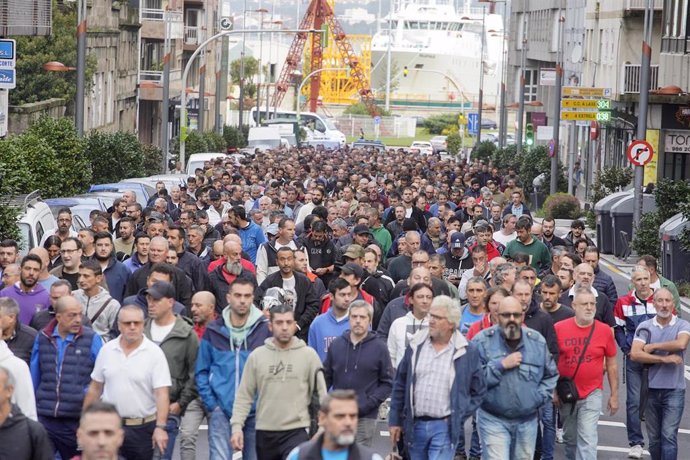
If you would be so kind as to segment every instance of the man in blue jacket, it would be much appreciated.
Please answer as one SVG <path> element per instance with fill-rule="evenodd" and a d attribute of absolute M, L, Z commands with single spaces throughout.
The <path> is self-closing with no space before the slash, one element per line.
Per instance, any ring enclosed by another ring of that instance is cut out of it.
<path fill-rule="evenodd" d="M 414 335 L 397 370 L 393 386 L 389 419 L 389 428 L 392 444 L 396 444 L 403 433 L 409 457 L 415 460 L 425 460 L 431 458 L 439 460 L 453 460 L 458 441 L 464 430 L 464 422 L 479 406 L 486 392 L 486 383 L 477 351 L 457 330 L 462 311 L 456 301 L 446 296 L 438 296 L 432 302 L 428 329 L 423 329 Z"/>
<path fill-rule="evenodd" d="M 482 448 L 482 458 L 486 460 L 531 459 L 534 453 L 538 424 L 538 411 L 545 403 L 550 402 L 558 377 L 557 367 L 543 337 L 535 330 L 522 326 L 524 314 L 520 301 L 513 297 L 505 297 L 498 307 L 499 324 L 480 332 L 473 340 L 478 349 L 486 380 L 488 391 L 478 412 L 478 425 Z"/>
<path fill-rule="evenodd" d="M 263 345 L 265 340 L 271 336 L 266 319 L 258 308 L 254 307 L 254 285 L 252 281 L 238 277 L 230 286 L 226 299 L 228 303 L 220 318 L 208 324 L 201 341 L 196 363 L 196 382 L 198 392 L 209 415 L 209 446 L 211 459 L 232 460 L 233 452 L 230 442 L 231 432 L 229 424 L 236 392 L 247 359 L 251 351 Z M 242 457 L 247 460 L 256 460 L 255 443 L 255 423 L 253 410 L 244 426 L 244 447 Z"/>
<path fill-rule="evenodd" d="M 108 288 L 110 296 L 119 302 L 123 301 L 127 283 L 131 274 L 128 268 L 122 263 L 115 258 L 114 245 L 111 233 L 105 232 L 97 232 L 94 237 L 95 251 L 95 258 L 101 266 Z"/>
<path fill-rule="evenodd" d="M 331 343 L 324 365 L 324 374 L 327 387 L 336 390 L 353 390 L 357 393 L 358 407 L 358 420 L 356 438 L 357 443 L 370 447 L 375 427 L 379 406 L 390 396 L 392 388 L 393 370 L 386 343 L 377 336 L 375 332 L 369 330 L 373 319 L 374 311 L 373 306 L 362 300 L 356 300 L 350 305 L 348 317 L 349 329 Z"/>
<path fill-rule="evenodd" d="M 70 459 L 78 454 L 76 433 L 78 428 L 85 394 L 90 382 L 90 376 L 98 354 L 103 344 L 99 335 L 89 328 L 82 326 L 82 306 L 73 296 L 59 298 L 55 305 L 55 318 L 43 329 L 39 333 L 35 340 L 31 358 L 30 368 L 36 396 L 39 421 L 44 426 L 55 448 L 63 459 Z"/>
<path fill-rule="evenodd" d="M 326 360 L 327 353 L 332 341 L 340 336 L 349 329 L 348 314 L 348 310 L 352 301 L 356 299 L 357 290 L 351 287 L 350 283 L 346 280 L 342 278 L 335 278 L 330 282 L 329 287 L 331 299 L 331 306 L 328 311 L 316 317 L 309 327 L 308 338 L 308 345 L 316 350 L 322 362 Z"/>

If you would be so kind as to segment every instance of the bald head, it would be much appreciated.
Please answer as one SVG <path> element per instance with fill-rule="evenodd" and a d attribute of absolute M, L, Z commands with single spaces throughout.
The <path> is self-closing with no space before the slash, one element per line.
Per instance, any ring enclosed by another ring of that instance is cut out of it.
<path fill-rule="evenodd" d="M 215 318 L 215 305 L 216 301 L 215 297 L 211 292 L 205 291 L 199 291 L 192 297 L 191 306 L 192 318 L 195 324 L 200 325 L 206 325 Z"/>
<path fill-rule="evenodd" d="M 29 254 L 37 255 L 41 259 L 42 263 L 42 271 L 47 272 L 50 261 L 50 258 L 47 250 L 42 247 L 36 247 L 30 250 Z"/>
<path fill-rule="evenodd" d="M 65 312 L 69 307 L 73 307 L 75 306 L 81 308 L 81 304 L 79 302 L 74 296 L 68 295 L 61 298 L 57 300 L 53 306 L 56 314 Z"/>

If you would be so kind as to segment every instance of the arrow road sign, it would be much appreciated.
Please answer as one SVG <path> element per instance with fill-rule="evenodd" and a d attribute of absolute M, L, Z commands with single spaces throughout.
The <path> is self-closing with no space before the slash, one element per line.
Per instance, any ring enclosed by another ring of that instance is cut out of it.
<path fill-rule="evenodd" d="M 627 155 L 632 164 L 636 166 L 644 166 L 651 161 L 654 155 L 654 150 L 651 144 L 643 140 L 633 140 L 627 150 Z"/>
<path fill-rule="evenodd" d="M 470 113 L 467 115 L 468 127 L 468 131 L 473 134 L 477 132 L 478 130 L 478 126 L 479 120 L 478 113 Z"/>

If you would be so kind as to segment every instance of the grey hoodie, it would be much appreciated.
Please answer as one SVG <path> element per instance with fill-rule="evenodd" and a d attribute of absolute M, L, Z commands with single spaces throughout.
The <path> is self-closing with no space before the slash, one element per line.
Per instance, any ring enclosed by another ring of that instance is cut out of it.
<path fill-rule="evenodd" d="M 294 337 L 288 349 L 276 348 L 273 337 L 267 338 L 263 346 L 259 347 L 250 354 L 244 369 L 241 382 L 235 398 L 231 423 L 233 432 L 241 431 L 255 399 L 258 393 L 256 413 L 256 430 L 283 431 L 310 427 L 309 407 L 316 380 L 319 399 L 323 399 L 327 392 L 323 371 L 319 372 L 323 367 L 316 351 L 306 345 L 304 341 Z"/>
<path fill-rule="evenodd" d="M 112 331 L 116 324 L 117 319 L 117 315 L 120 309 L 120 303 L 110 296 L 109 292 L 101 286 L 97 294 L 89 298 L 83 290 L 79 289 L 72 292 L 72 295 L 79 301 L 82 306 L 82 314 L 88 317 L 92 324 L 91 326 L 94 331 L 101 336 L 104 342 L 111 340 L 113 338 Z M 110 298 L 110 301 L 102 312 L 98 316 L 93 322 L 94 317 Z"/>

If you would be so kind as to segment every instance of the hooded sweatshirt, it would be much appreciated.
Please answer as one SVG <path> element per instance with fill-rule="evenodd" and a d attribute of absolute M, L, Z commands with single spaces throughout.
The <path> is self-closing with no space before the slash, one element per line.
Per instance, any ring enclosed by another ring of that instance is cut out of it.
<path fill-rule="evenodd" d="M 26 417 L 16 405 L 12 405 L 9 416 L 0 426 L 0 454 L 3 459 L 52 460 L 55 456 L 53 447 L 44 428 L 36 421 Z"/>
<path fill-rule="evenodd" d="M 246 340 L 247 336 L 253 328 L 256 322 L 260 320 L 263 316 L 263 313 L 257 308 L 252 306 L 249 311 L 249 315 L 247 320 L 244 325 L 237 327 L 233 326 L 230 319 L 231 313 L 230 307 L 223 308 L 222 317 L 225 325 L 228 329 L 230 333 L 230 344 L 231 348 L 241 348 L 241 346 Z"/>
<path fill-rule="evenodd" d="M 20 287 L 20 281 L 13 285 L 7 287 L 0 291 L 0 297 L 6 297 L 14 299 L 18 303 L 20 311 L 19 314 L 19 320 L 22 324 L 29 325 L 35 313 L 47 309 L 50 304 L 49 292 L 37 282 L 30 292 L 24 292 Z"/>
<path fill-rule="evenodd" d="M 389 352 L 393 367 L 397 368 L 405 353 L 406 349 L 414 335 L 421 330 L 427 329 L 429 325 L 427 316 L 419 321 L 410 310 L 406 315 L 395 320 L 392 324 L 388 335 L 387 342 Z"/>
<path fill-rule="evenodd" d="M 330 346 L 334 339 L 342 335 L 345 331 L 349 329 L 349 320 L 347 312 L 340 320 L 337 320 L 332 307 L 327 312 L 316 317 L 309 328 L 308 339 L 308 345 L 316 350 L 322 362 L 326 360 L 327 353 Z"/>
<path fill-rule="evenodd" d="M 252 352 L 247 360 L 240 385 L 236 394 L 231 422 L 233 433 L 241 431 L 255 399 L 258 395 L 256 415 L 256 430 L 275 431 L 285 431 L 310 427 L 309 405 L 315 390 L 321 400 L 326 395 L 327 391 L 321 368 L 321 361 L 316 352 L 301 340 L 293 337 L 287 349 L 276 348 L 273 338 L 267 338 L 263 345 Z"/>
<path fill-rule="evenodd" d="M 120 307 L 120 303 L 110 295 L 108 291 L 99 286 L 99 292 L 95 295 L 90 297 L 81 289 L 73 291 L 72 295 L 79 301 L 82 306 L 82 314 L 88 317 L 92 324 L 92 329 L 103 338 L 104 342 L 113 338 L 113 331 L 117 321 L 117 317 Z M 100 314 L 96 315 L 101 310 Z"/>
<path fill-rule="evenodd" d="M 4 341 L 0 339 L 0 366 L 8 370 L 14 378 L 16 383 L 11 402 L 17 405 L 26 416 L 33 420 L 37 420 L 37 414 L 34 390 L 31 376 L 28 365 L 21 359 L 15 356 Z"/>

